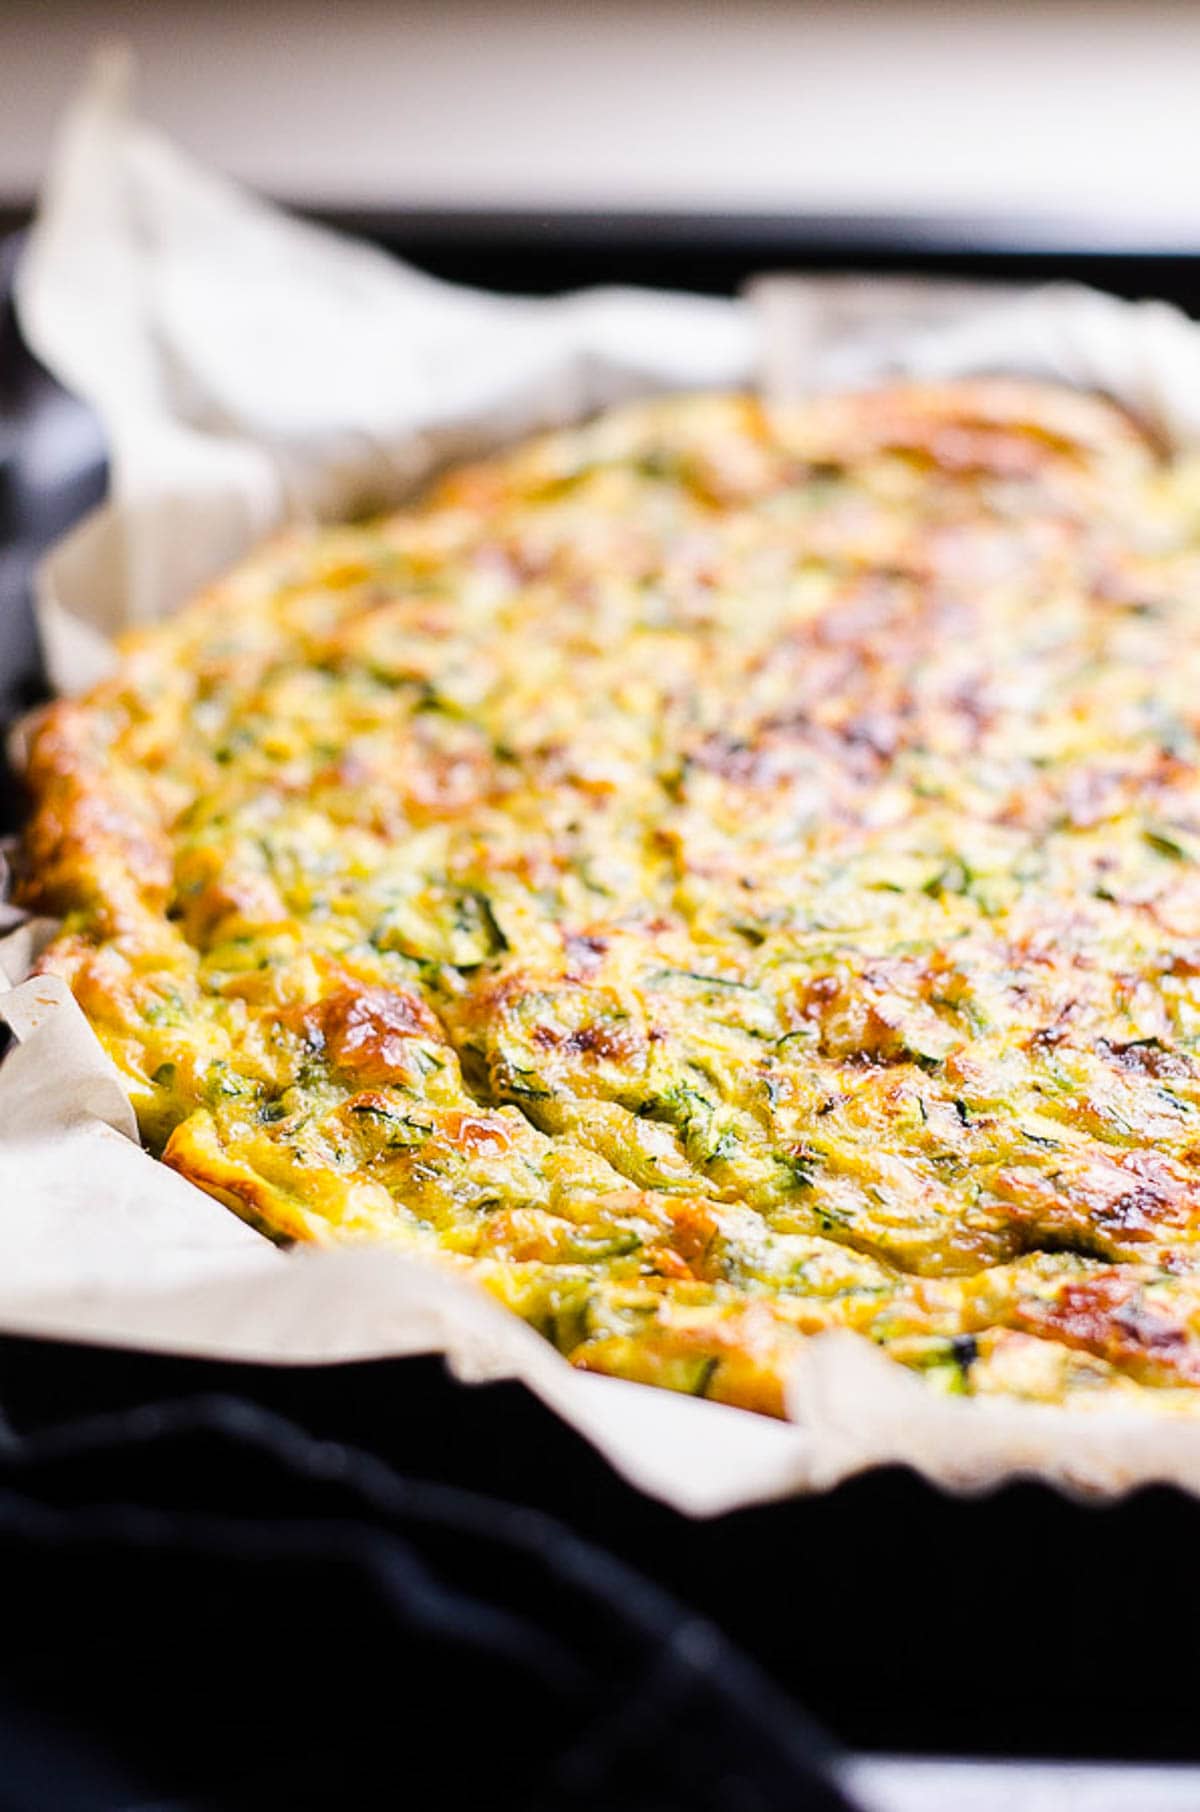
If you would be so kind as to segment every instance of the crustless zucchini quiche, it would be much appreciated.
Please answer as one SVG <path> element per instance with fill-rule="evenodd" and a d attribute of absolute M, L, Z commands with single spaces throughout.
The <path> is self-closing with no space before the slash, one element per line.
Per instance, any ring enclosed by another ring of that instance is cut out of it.
<path fill-rule="evenodd" d="M 113 678 L 45 714 L 32 744 L 23 901 L 62 920 L 42 967 L 66 979 L 129 1088 L 148 1148 L 275 1239 L 392 1242 L 466 1270 L 583 1367 L 777 1413 L 799 1344 L 831 1326 L 854 1329 L 940 1390 L 1188 1413 L 1200 1408 L 1200 484 L 1104 402 L 1026 383 L 983 381 L 884 389 L 774 412 L 745 397 L 707 397 L 640 404 L 452 473 L 416 506 L 371 525 L 287 533 L 163 626 L 128 637 Z"/>

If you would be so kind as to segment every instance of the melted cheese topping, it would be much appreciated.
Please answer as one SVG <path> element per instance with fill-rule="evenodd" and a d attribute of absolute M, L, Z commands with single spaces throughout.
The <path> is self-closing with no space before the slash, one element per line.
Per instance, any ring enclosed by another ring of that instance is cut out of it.
<path fill-rule="evenodd" d="M 46 714 L 33 746 L 24 900 L 64 918 L 44 965 L 65 977 L 126 1080 L 149 1148 L 276 1238 L 397 1241 L 468 1269 L 582 1366 L 776 1412 L 799 1341 L 832 1325 L 853 1328 L 943 1389 L 1192 1411 L 1200 1394 L 1200 486 L 1104 404 L 1065 392 L 992 382 L 892 389 L 774 414 L 741 397 L 642 404 L 450 475 L 421 505 L 373 525 L 288 534 L 164 625 L 128 639 L 115 678 Z"/>

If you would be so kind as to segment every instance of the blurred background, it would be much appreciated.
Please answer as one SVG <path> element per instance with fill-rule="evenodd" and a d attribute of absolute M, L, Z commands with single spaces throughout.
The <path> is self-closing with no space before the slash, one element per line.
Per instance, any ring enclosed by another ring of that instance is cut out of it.
<path fill-rule="evenodd" d="M 42 170 L 53 122 L 97 39 L 124 37 L 138 52 L 144 111 L 207 161 L 277 196 L 332 210 L 551 209 L 1017 218 L 1054 240 L 1187 249 L 1200 242 L 1200 110 L 1194 97 L 1200 61 L 1200 7 L 1161 0 L 978 0 L 864 0 L 843 4 L 784 4 L 766 0 L 504 0 L 405 5 L 369 0 L 4 0 L 0 7 L 0 206 L 11 214 L 26 206 Z"/>

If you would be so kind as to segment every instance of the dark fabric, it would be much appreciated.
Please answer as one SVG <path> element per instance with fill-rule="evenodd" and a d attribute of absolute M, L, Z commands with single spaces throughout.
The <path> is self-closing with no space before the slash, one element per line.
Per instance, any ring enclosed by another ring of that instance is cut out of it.
<path fill-rule="evenodd" d="M 552 1519 L 450 1487 L 404 1479 L 365 1453 L 315 1438 L 246 1400 L 195 1397 L 4 1440 L 0 1450 L 0 1601 L 3 1605 L 0 1812 L 99 1812 L 100 1808 L 353 1807 L 407 1800 L 442 1807 L 515 1805 L 532 1812 L 710 1812 L 833 1812 L 847 1804 L 825 1777 L 826 1745 L 802 1714 L 711 1625 Z"/>

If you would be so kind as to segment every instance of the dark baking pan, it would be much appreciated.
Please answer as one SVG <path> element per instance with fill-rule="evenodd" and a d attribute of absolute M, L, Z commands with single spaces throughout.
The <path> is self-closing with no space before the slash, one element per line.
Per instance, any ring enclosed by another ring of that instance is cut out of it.
<path fill-rule="evenodd" d="M 1074 280 L 1130 297 L 1156 296 L 1200 314 L 1200 247 L 1189 231 L 1159 229 L 1143 238 L 1094 218 L 855 216 L 739 213 L 734 215 L 395 210 L 319 214 L 326 223 L 375 241 L 448 280 L 519 292 L 543 293 L 592 284 L 630 283 L 732 295 L 748 278 L 766 269 L 905 273 L 1019 282 Z"/>
<path fill-rule="evenodd" d="M 1200 1760 L 1188 1636 L 1200 1626 L 1200 1572 L 1189 1559 L 1200 1534 L 1200 1504 L 1169 1490 L 1146 1490 L 1117 1505 L 1086 1507 L 1033 1484 L 1016 1484 L 981 1499 L 951 1499 L 902 1469 L 877 1470 L 826 1494 L 692 1524 L 629 1489 L 588 1446 L 518 1386 L 459 1387 L 436 1359 L 280 1371 L 0 1338 L 0 1405 L 17 1435 L 95 1413 L 222 1396 L 283 1416 L 306 1432 L 338 1441 L 416 1475 L 549 1512 L 703 1613 L 842 1739 L 862 1749 Z M 442 274 L 514 290 L 546 290 L 589 281 L 647 281 L 729 291 L 760 267 L 881 268 L 1009 277 L 1083 276 L 1132 293 L 1158 293 L 1187 306 L 1200 304 L 1197 259 L 1185 252 L 1077 246 L 1058 255 L 1047 245 L 891 231 L 805 233 L 797 223 L 406 216 L 350 222 Z M 102 493 L 103 458 L 93 422 L 43 375 L 21 348 L 10 312 L 0 332 L 0 690 L 9 713 L 40 687 L 26 583 L 34 554 Z M 20 809 L 11 783 L 4 797 L 10 824 Z M 210 1481 L 215 1500 L 225 1487 L 219 1467 Z"/>

